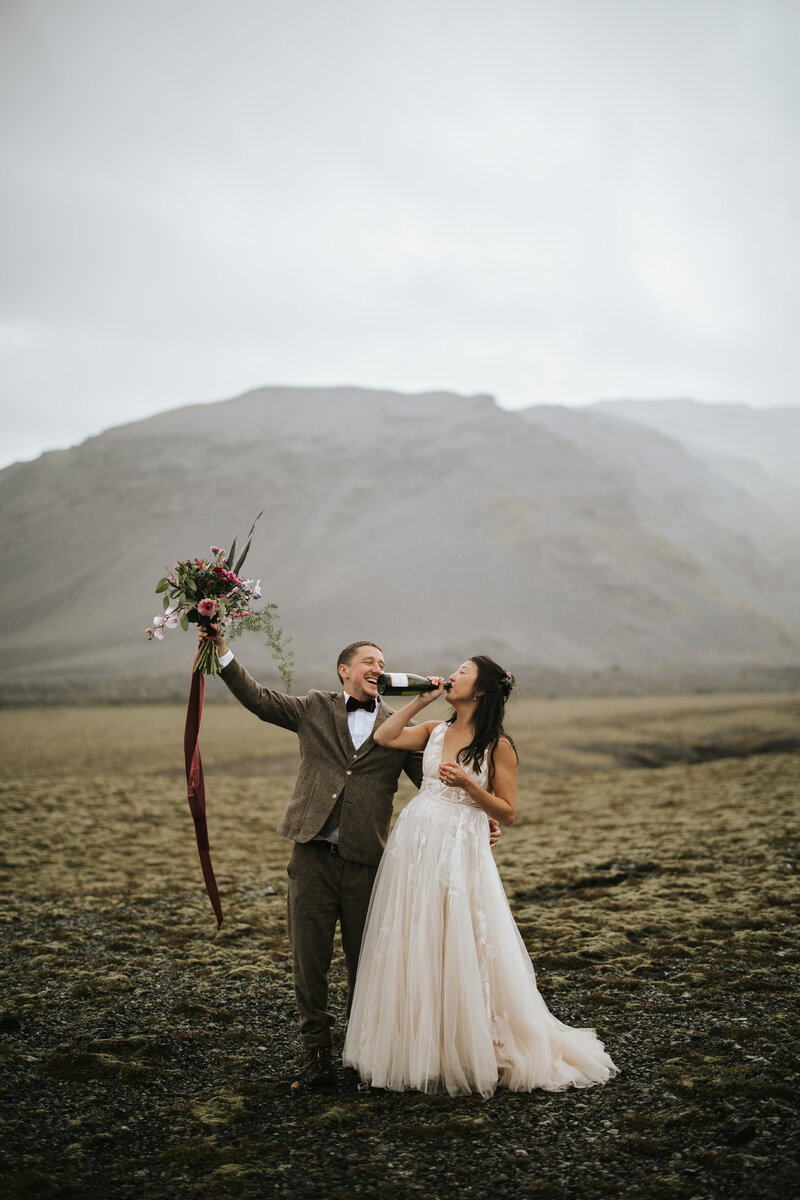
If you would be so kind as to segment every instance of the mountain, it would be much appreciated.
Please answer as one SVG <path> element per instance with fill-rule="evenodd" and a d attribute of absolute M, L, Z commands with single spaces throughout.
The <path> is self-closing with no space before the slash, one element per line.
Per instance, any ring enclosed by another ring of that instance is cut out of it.
<path fill-rule="evenodd" d="M 335 655 L 350 640 L 376 637 L 394 670 L 448 671 L 473 652 L 493 653 L 527 685 L 543 691 L 778 682 L 800 664 L 800 540 L 791 521 L 720 475 L 673 439 L 604 411 L 537 408 L 508 413 L 489 397 L 434 393 L 411 395 L 354 388 L 268 388 L 214 404 L 190 406 L 114 428 L 75 447 L 0 471 L 2 605 L 9 618 L 0 699 L 7 703 L 40 699 L 169 697 L 183 693 L 193 651 L 190 637 L 177 630 L 160 643 L 146 643 L 143 632 L 161 606 L 152 591 L 165 565 L 244 535 L 257 511 L 265 509 L 246 565 L 249 575 L 260 576 L 295 644 L 298 688 L 335 686 Z M 253 636 L 238 647 L 244 662 L 268 683 L 278 677 Z"/>
<path fill-rule="evenodd" d="M 689 399 L 666 399 L 645 401 L 629 400 L 603 401 L 592 408 L 648 427 L 679 441 L 696 456 L 710 464 L 716 472 L 770 506 L 796 520 L 800 517 L 800 408 L 778 408 L 754 409 L 742 404 L 706 404 Z"/>

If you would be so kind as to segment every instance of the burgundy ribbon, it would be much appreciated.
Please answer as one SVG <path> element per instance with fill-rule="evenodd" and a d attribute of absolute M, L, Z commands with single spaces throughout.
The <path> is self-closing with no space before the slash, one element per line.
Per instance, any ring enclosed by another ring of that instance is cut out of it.
<path fill-rule="evenodd" d="M 202 673 L 193 670 L 191 681 L 184 734 L 184 746 L 188 800 L 194 823 L 197 845 L 207 891 L 220 928 L 223 920 L 219 894 L 211 862 L 206 815 L 206 805 L 203 768 L 198 742 L 204 695 L 204 677 Z"/>

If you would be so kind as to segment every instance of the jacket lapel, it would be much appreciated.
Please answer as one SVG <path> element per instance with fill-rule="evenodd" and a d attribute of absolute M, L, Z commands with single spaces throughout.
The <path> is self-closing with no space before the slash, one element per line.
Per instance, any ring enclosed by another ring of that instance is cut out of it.
<path fill-rule="evenodd" d="M 344 753 L 349 760 L 355 755 L 355 748 L 350 736 L 345 699 L 343 693 L 339 693 L 334 699 L 333 706 L 335 728 Z"/>
<path fill-rule="evenodd" d="M 375 730 L 392 714 L 392 710 L 379 699 L 378 704 L 378 709 L 372 731 L 357 752 L 360 758 L 376 746 L 373 737 Z"/>
<path fill-rule="evenodd" d="M 373 729 L 356 752 L 349 730 L 348 717 L 344 695 L 340 693 L 334 700 L 333 707 L 336 731 L 343 749 L 348 759 L 352 758 L 357 755 L 360 759 L 376 746 L 373 737 L 374 731 L 394 712 L 379 699 L 378 704 L 378 709 Z"/>

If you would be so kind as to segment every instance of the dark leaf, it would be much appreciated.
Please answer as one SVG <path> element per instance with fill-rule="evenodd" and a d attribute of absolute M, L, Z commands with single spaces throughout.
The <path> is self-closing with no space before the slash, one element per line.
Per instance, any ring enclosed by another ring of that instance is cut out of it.
<path fill-rule="evenodd" d="M 166 591 L 169 585 L 169 582 L 167 578 L 162 578 L 158 583 L 155 591 L 157 594 Z"/>
<path fill-rule="evenodd" d="M 249 532 L 245 546 L 236 564 L 232 569 L 234 573 L 238 575 L 244 562 L 249 550 L 255 528 L 258 521 L 264 510 L 257 515 Z"/>

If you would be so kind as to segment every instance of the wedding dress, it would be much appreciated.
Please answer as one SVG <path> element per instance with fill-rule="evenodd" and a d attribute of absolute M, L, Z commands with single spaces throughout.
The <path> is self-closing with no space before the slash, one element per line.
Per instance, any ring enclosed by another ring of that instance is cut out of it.
<path fill-rule="evenodd" d="M 488 818 L 463 789 L 445 786 L 437 777 L 447 725 L 441 722 L 434 730 L 424 751 L 422 788 L 399 816 L 382 859 L 373 888 L 342 1059 L 374 1087 L 491 1095 L 498 1084 L 516 1091 L 584 1087 L 606 1082 L 618 1071 L 592 1029 L 567 1027 L 550 1013 L 537 988 L 533 966 L 509 908 L 489 843 Z M 475 778 L 486 788 L 488 773 L 487 756 Z"/>

